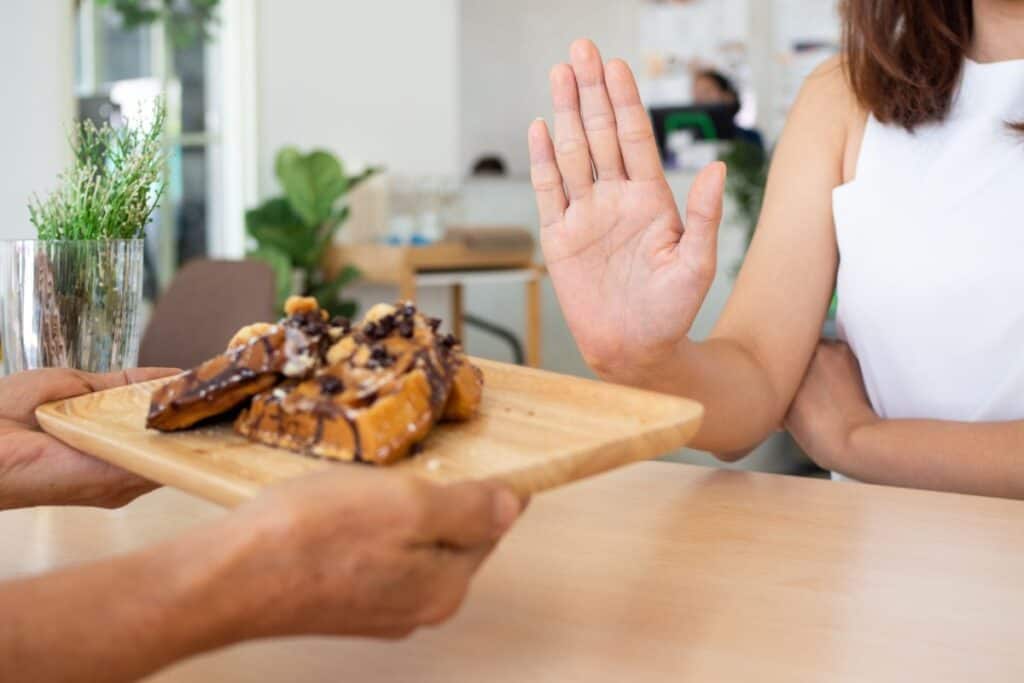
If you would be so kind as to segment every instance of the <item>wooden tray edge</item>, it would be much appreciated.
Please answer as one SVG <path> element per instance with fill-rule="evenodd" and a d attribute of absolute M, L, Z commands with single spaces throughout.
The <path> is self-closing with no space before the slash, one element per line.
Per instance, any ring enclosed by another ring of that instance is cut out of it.
<path fill-rule="evenodd" d="M 561 461 L 561 471 L 553 476 L 542 464 L 510 474 L 483 476 L 478 479 L 500 481 L 522 496 L 530 496 L 633 463 L 654 459 L 686 445 L 696 435 L 703 421 L 704 407 L 691 399 L 620 386 L 621 391 L 637 395 L 656 394 L 660 401 L 672 402 L 695 414 L 684 421 L 657 425 L 641 437 L 628 437 L 608 442 L 597 448 L 589 447 Z M 36 409 L 36 416 L 42 429 L 71 446 L 143 477 L 226 507 L 234 507 L 260 494 L 266 486 L 255 483 L 248 485 L 220 477 L 216 469 L 205 470 L 201 479 L 197 482 L 195 468 L 184 468 L 176 462 L 152 457 L 145 448 L 85 431 L 64 417 L 61 407 L 80 396 L 46 404 Z M 101 393 L 130 392 L 155 389 L 174 378 L 169 377 L 112 389 Z M 485 372 L 489 368 L 502 372 L 508 364 L 484 359 L 472 358 Z M 550 371 L 512 366 L 517 372 L 556 377 L 567 377 Z M 570 377 L 573 382 L 600 385 L 605 383 L 588 378 Z M 422 473 L 401 470 L 402 476 L 423 476 Z M 623 451 L 633 451 L 627 459 L 623 457 Z"/>
<path fill-rule="evenodd" d="M 73 423 L 65 420 L 60 411 L 60 406 L 67 401 L 60 401 L 37 407 L 36 417 L 43 430 L 70 446 L 97 458 L 164 486 L 169 486 L 226 507 L 234 507 L 258 495 L 263 487 L 255 485 L 248 486 L 218 477 L 215 470 L 205 470 L 201 483 L 195 483 L 195 470 L 183 468 L 173 461 L 151 457 L 147 450 L 132 444 L 127 444 L 82 430 Z M 139 388 L 140 384 L 107 390 L 111 392 Z M 159 385 L 167 380 L 154 380 Z"/>

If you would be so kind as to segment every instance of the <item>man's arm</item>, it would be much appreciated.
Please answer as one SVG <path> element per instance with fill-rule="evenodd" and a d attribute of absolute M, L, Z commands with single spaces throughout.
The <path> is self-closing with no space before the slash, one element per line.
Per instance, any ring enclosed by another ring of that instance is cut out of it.
<path fill-rule="evenodd" d="M 388 472 L 338 468 L 278 486 L 214 524 L 136 554 L 0 585 L 0 678 L 31 681 L 79 681 L 98 682 L 134 680 L 187 656 L 248 639 L 306 634 L 395 638 L 403 636 L 420 626 L 440 623 L 455 613 L 465 596 L 471 578 L 521 510 L 521 502 L 510 492 L 494 483 L 470 483 L 443 487 Z"/>
<path fill-rule="evenodd" d="M 222 542 L 201 542 L 215 540 L 209 531 L 135 554 L 95 564 L 0 584 L 0 608 L 4 616 L 0 623 L 0 669 L 7 669 L 13 680 L 54 681 L 132 681 L 187 656 L 226 644 L 242 635 L 231 630 L 237 610 L 215 588 L 220 582 L 217 571 L 227 554 Z"/>

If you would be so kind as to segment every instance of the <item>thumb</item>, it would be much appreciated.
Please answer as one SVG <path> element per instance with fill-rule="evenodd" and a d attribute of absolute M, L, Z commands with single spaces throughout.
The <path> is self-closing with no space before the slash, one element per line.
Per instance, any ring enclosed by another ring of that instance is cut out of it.
<path fill-rule="evenodd" d="M 101 391 L 131 384 L 140 383 L 162 378 L 181 373 L 179 369 L 151 367 L 147 368 L 135 368 L 101 374 L 91 373 L 79 373 L 83 380 L 88 384 L 92 391 Z"/>
<path fill-rule="evenodd" d="M 94 374 L 70 369 L 56 368 L 47 368 L 16 373 L 3 379 L 0 395 L 0 417 L 16 421 L 34 428 L 38 426 L 34 416 L 35 409 L 43 404 L 131 383 L 155 379 L 173 374 L 178 371 L 167 369 L 136 369 L 104 374 Z"/>
<path fill-rule="evenodd" d="M 722 218 L 723 200 L 727 168 L 723 162 L 714 162 L 702 170 L 695 179 L 688 197 L 683 235 L 680 241 L 680 254 L 696 270 L 701 271 L 709 269 L 712 273 L 717 263 L 717 241 L 718 229 Z"/>
<path fill-rule="evenodd" d="M 430 486 L 423 532 L 429 542 L 451 545 L 461 549 L 468 549 L 492 543 L 502 536 L 513 524 L 523 510 L 523 502 L 510 490 L 496 482 L 469 482 L 446 486 Z"/>

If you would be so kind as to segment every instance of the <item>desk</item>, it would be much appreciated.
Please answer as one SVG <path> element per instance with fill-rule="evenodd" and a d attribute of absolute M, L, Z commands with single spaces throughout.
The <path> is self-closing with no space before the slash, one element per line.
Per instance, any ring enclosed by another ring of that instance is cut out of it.
<path fill-rule="evenodd" d="M 323 681 L 500 682 L 800 681 L 1020 681 L 1024 679 L 1024 513 L 1023 503 L 647 462 L 537 497 L 476 581 L 467 604 L 453 622 L 396 644 L 308 638 L 246 644 L 189 660 L 152 678 L 159 682 Z M 222 511 L 173 491 L 160 491 L 120 511 L 47 510 L 0 513 L 0 577 L 85 560 L 145 545 Z"/>
<path fill-rule="evenodd" d="M 463 244 L 442 242 L 421 247 L 368 244 L 337 246 L 328 251 L 324 264 L 327 275 L 332 278 L 347 265 L 357 267 L 364 282 L 397 287 L 400 300 L 415 301 L 418 288 L 426 286 L 444 286 L 449 288 L 452 315 L 451 328 L 456 337 L 464 340 L 464 288 L 475 282 L 520 282 L 525 289 L 526 364 L 531 367 L 541 367 L 541 283 L 547 271 L 533 261 L 533 249 L 483 251 L 467 249 Z"/>

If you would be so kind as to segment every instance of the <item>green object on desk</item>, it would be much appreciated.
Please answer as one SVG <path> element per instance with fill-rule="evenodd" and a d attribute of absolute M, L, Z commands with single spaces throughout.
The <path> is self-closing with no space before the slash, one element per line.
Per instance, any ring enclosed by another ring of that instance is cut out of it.
<path fill-rule="evenodd" d="M 678 130 L 689 128 L 698 128 L 701 132 L 704 139 L 709 140 L 717 140 L 719 136 L 711 116 L 703 112 L 679 112 L 669 115 L 665 120 L 665 125 L 666 135 Z"/>

